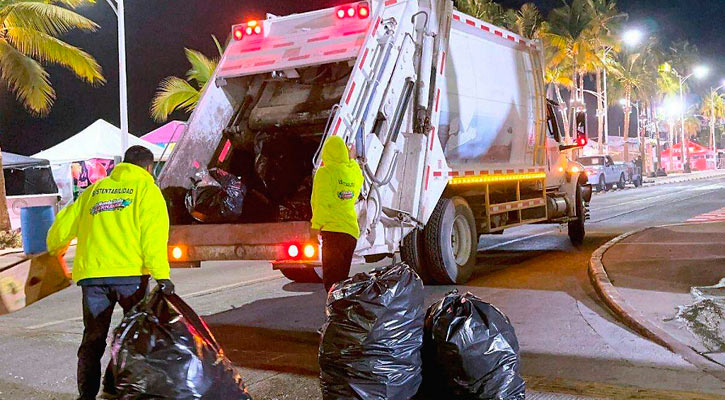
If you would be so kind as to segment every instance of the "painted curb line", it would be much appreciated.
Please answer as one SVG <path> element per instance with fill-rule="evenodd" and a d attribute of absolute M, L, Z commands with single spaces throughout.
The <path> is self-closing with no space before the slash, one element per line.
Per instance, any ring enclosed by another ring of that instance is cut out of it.
<path fill-rule="evenodd" d="M 720 380 L 725 381 L 725 368 L 717 368 L 718 363 L 702 355 L 689 346 L 679 341 L 647 318 L 641 313 L 632 307 L 617 290 L 608 277 L 602 259 L 605 253 L 611 248 L 623 240 L 629 237 L 651 229 L 683 224 L 673 224 L 644 228 L 625 233 L 614 238 L 597 249 L 591 256 L 588 269 L 589 278 L 597 294 L 615 317 L 631 329 L 642 336 L 662 346 L 681 357 L 702 371 Z"/>

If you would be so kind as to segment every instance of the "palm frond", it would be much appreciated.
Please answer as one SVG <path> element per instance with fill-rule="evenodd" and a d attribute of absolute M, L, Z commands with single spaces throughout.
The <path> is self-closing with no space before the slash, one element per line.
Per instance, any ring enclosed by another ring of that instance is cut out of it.
<path fill-rule="evenodd" d="M 158 122 L 166 121 L 171 113 L 177 110 L 191 111 L 195 107 L 199 100 L 200 92 L 185 80 L 172 76 L 166 78 L 161 82 L 157 91 L 152 101 L 151 110 L 151 115 L 154 120 Z"/>
<path fill-rule="evenodd" d="M 41 2 L 29 2 L 25 1 L 9 5 L 2 10 L 5 15 L 4 28 L 15 27 L 21 27 L 36 30 L 54 36 L 58 36 L 74 29 L 78 29 L 86 31 L 93 31 L 97 30 L 99 26 L 89 19 L 71 10 L 52 4 Z"/>
<path fill-rule="evenodd" d="M 211 78 L 217 65 L 217 61 L 210 59 L 200 52 L 198 51 L 186 48 L 185 51 L 186 57 L 191 65 L 191 69 L 187 71 L 186 77 L 190 81 L 196 81 L 199 88 L 202 88 Z"/>
<path fill-rule="evenodd" d="M 5 31 L 7 41 L 15 47 L 18 51 L 39 61 L 60 65 L 67 68 L 80 78 L 92 84 L 100 84 L 105 82 L 100 66 L 92 56 L 80 49 L 50 35 L 32 29 L 19 27 L 10 27 Z"/>
<path fill-rule="evenodd" d="M 55 98 L 55 93 L 50 83 L 47 71 L 36 61 L 20 52 L 4 40 L 0 40 L 0 76 L 24 107 L 32 113 L 39 116 L 47 115 Z"/>

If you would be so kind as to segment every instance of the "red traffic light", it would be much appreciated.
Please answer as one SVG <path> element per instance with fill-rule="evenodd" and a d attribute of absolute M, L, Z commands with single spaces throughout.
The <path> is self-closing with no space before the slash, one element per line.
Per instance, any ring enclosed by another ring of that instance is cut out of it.
<path fill-rule="evenodd" d="M 583 147 L 587 145 L 588 141 L 587 137 L 585 136 L 578 136 L 577 139 L 577 145 Z"/>

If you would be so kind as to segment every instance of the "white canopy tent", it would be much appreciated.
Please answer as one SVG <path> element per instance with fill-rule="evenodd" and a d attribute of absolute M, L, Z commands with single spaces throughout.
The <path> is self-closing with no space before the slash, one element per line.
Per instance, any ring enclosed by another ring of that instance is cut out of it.
<path fill-rule="evenodd" d="M 61 164 L 94 159 L 105 159 L 112 160 L 117 157 L 122 158 L 121 145 L 121 133 L 120 129 L 104 120 L 100 119 L 70 138 L 50 148 L 33 155 L 33 157 L 47 159 L 52 164 Z M 160 159 L 164 149 L 130 134 L 128 134 L 128 146 L 141 145 L 152 151 L 156 160 Z"/>

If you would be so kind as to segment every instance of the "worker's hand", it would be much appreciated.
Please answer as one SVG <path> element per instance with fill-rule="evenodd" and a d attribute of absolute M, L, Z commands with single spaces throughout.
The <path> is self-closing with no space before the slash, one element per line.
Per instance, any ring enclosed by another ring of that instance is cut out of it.
<path fill-rule="evenodd" d="M 171 280 L 167 279 L 159 279 L 161 280 L 157 280 L 157 284 L 164 295 L 171 295 L 175 294 L 175 287 Z"/>
<path fill-rule="evenodd" d="M 353 144 L 352 143 L 348 149 L 348 151 L 349 159 L 353 160 L 356 159 L 357 155 L 356 147 L 354 143 Z"/>
<path fill-rule="evenodd" d="M 310 230 L 310 239 L 316 241 L 314 242 L 319 242 L 319 240 L 320 230 L 312 228 Z"/>

